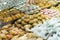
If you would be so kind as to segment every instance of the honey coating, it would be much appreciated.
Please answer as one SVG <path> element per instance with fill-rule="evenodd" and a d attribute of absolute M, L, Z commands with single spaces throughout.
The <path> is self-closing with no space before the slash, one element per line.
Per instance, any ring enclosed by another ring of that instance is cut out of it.
<path fill-rule="evenodd" d="M 41 8 L 45 8 L 50 7 L 57 4 L 58 3 L 57 0 L 41 0 L 43 1 L 39 0 L 34 0 L 34 4 L 40 6 Z"/>
<path fill-rule="evenodd" d="M 16 26 L 21 26 L 21 29 L 23 26 L 25 30 L 25 27 L 31 28 L 35 26 L 40 23 L 42 23 L 47 20 L 50 19 L 49 17 L 40 13 L 38 13 L 31 15 L 27 15 L 27 14 L 22 17 L 16 21 L 15 22 Z"/>
<path fill-rule="evenodd" d="M 9 22 L 13 20 L 15 20 L 23 16 L 23 15 L 24 14 L 19 11 L 15 9 L 11 9 L 9 10 L 7 9 L 0 12 L 1 17 L 0 15 L 0 20 L 4 22 Z"/>
<path fill-rule="evenodd" d="M 10 39 L 17 35 L 22 36 L 26 33 L 21 29 L 16 27 L 15 27 L 10 24 L 7 25 L 0 29 L 0 39 L 3 40 L 12 40 Z M 6 28 L 6 26 L 7 26 L 7 27 Z"/>

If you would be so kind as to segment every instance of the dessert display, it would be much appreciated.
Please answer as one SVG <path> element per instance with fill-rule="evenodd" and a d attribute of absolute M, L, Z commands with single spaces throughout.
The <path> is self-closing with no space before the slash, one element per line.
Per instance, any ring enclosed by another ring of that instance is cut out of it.
<path fill-rule="evenodd" d="M 60 40 L 60 1 L 58 0 L 0 0 L 0 40 Z"/>

